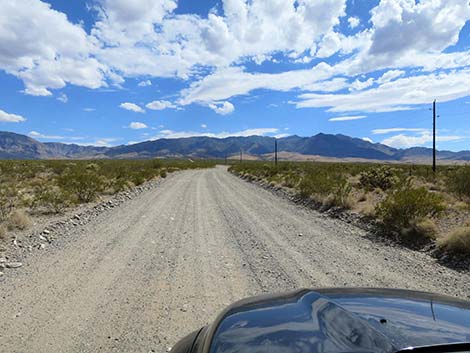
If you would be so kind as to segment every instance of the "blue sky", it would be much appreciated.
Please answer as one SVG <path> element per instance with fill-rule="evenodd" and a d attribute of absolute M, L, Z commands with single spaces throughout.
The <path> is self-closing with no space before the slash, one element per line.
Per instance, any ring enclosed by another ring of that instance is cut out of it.
<path fill-rule="evenodd" d="M 103 145 L 117 145 L 164 137 L 252 135 L 282 136 L 295 134 L 308 137 L 317 133 L 340 133 L 401 148 L 431 145 L 432 100 L 438 101 L 438 148 L 452 150 L 470 149 L 470 6 L 467 0 L 416 1 L 412 0 L 200 0 L 49 0 L 1 0 L 0 10 L 0 129 L 25 134 L 43 141 Z"/>

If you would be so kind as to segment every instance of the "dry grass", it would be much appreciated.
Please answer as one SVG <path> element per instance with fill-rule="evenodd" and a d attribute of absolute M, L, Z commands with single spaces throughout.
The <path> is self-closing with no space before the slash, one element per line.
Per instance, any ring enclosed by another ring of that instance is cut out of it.
<path fill-rule="evenodd" d="M 363 192 L 359 194 L 357 200 L 357 202 L 366 202 L 367 200 L 367 194 Z"/>
<path fill-rule="evenodd" d="M 435 240 L 438 234 L 438 229 L 435 223 L 430 219 L 426 219 L 415 222 L 413 222 L 409 227 L 405 228 L 400 231 L 402 239 L 407 242 L 414 244 L 419 245 L 425 244 Z"/>
<path fill-rule="evenodd" d="M 32 223 L 30 217 L 22 210 L 14 210 L 9 217 L 7 223 L 8 225 L 8 229 L 12 230 L 16 229 L 23 230 L 29 227 Z"/>
<path fill-rule="evenodd" d="M 0 241 L 2 241 L 6 239 L 7 235 L 7 229 L 5 225 L 0 224 Z"/>
<path fill-rule="evenodd" d="M 338 207 L 344 209 L 352 209 L 354 204 L 352 198 L 347 195 L 345 196 L 339 196 L 336 194 L 330 194 L 327 196 L 321 201 L 322 205 L 322 210 L 328 210 L 334 207 Z"/>
<path fill-rule="evenodd" d="M 355 211 L 367 217 L 371 218 L 375 218 L 376 214 L 376 209 L 377 201 L 376 203 L 374 196 L 376 195 L 368 194 L 364 194 L 366 193 L 359 195 L 359 199 L 358 200 L 355 204 L 354 211 Z"/>
<path fill-rule="evenodd" d="M 457 229 L 451 233 L 444 237 L 438 240 L 438 244 L 439 248 L 452 254 L 460 256 L 470 256 L 470 226 L 468 225 Z"/>

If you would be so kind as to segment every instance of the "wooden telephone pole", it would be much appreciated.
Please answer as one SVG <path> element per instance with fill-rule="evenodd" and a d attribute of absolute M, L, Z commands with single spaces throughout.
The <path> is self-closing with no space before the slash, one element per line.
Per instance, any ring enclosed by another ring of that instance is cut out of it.
<path fill-rule="evenodd" d="M 436 171 L 436 100 L 434 100 L 433 105 L 433 168 L 432 166 L 434 174 Z"/>
<path fill-rule="evenodd" d="M 243 159 L 243 152 L 241 148 L 240 150 L 240 163 L 242 163 Z"/>

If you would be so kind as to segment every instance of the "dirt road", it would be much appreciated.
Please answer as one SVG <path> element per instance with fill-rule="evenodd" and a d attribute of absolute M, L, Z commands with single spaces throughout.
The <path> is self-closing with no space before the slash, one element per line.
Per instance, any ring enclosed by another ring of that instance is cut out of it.
<path fill-rule="evenodd" d="M 180 337 L 212 320 L 223 307 L 240 298 L 267 292 L 288 290 L 299 287 L 338 286 L 367 286 L 412 288 L 466 297 L 470 294 L 470 276 L 462 275 L 438 265 L 427 255 L 374 243 L 363 237 L 363 231 L 292 204 L 229 174 L 223 167 L 209 170 L 186 171 L 168 177 L 160 186 L 98 217 L 90 223 L 63 237 L 58 246 L 29 257 L 22 268 L 0 280 L 0 351 L 9 353 L 120 352 L 165 352 Z"/>

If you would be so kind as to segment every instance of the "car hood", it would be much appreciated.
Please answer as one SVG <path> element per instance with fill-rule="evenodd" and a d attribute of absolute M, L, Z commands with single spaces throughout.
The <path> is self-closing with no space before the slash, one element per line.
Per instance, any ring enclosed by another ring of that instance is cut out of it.
<path fill-rule="evenodd" d="M 264 353 L 316 353 L 361 352 L 390 353 L 409 347 L 466 342 L 470 342 L 470 303 L 453 298 L 414 291 L 383 289 L 341 289 L 302 290 L 275 296 L 264 296 L 247 299 L 234 304 L 225 310 L 213 324 L 204 330 L 198 339 L 205 341 L 198 344 L 201 352 L 220 353 L 239 353 L 243 352 Z"/>

